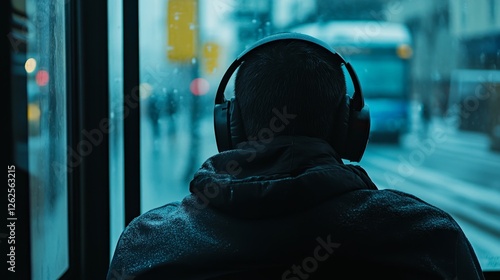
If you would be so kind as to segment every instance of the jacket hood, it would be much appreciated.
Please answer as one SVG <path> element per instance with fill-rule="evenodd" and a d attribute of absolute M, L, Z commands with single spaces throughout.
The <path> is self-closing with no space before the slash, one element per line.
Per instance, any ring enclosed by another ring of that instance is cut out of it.
<path fill-rule="evenodd" d="M 204 204 L 234 216 L 249 218 L 262 218 L 289 214 L 312 207 L 334 196 L 358 189 L 377 189 L 362 167 L 356 165 L 344 164 L 338 155 L 328 143 L 321 139 L 299 136 L 277 136 L 266 143 L 256 142 L 242 142 L 237 149 L 227 151 L 214 155 L 205 161 L 190 183 L 190 192 Z"/>

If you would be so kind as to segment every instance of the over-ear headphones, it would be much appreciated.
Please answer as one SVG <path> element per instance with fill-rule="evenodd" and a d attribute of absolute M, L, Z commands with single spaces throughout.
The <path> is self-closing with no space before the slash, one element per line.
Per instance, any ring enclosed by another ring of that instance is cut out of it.
<path fill-rule="evenodd" d="M 330 144 L 343 159 L 359 162 L 364 154 L 368 141 L 370 129 L 370 116 L 368 107 L 365 104 L 358 78 L 352 66 L 347 62 L 332 48 L 324 42 L 311 36 L 299 33 L 289 32 L 285 32 L 268 36 L 258 41 L 241 53 L 228 68 L 222 78 L 216 93 L 214 112 L 214 126 L 217 145 L 219 152 L 221 152 L 235 148 L 237 144 L 247 141 L 241 118 L 239 106 L 236 99 L 227 100 L 224 94 L 227 84 L 233 74 L 249 54 L 263 45 L 280 40 L 302 40 L 319 46 L 329 51 L 332 55 L 333 61 L 346 67 L 353 84 L 354 92 L 351 98 L 347 93 L 341 102 L 339 107 L 332 110 L 336 115 L 335 119 L 333 140 Z"/>

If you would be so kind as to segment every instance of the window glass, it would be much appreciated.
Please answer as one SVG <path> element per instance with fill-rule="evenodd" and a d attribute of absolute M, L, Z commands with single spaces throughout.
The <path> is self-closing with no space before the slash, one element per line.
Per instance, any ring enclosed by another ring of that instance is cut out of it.
<path fill-rule="evenodd" d="M 110 127 L 113 127 L 109 134 L 110 146 L 110 245 L 110 256 L 112 256 L 117 242 L 124 227 L 124 158 L 123 117 L 123 1 L 117 0 L 108 0 L 108 49 L 109 63 L 110 111 Z"/>
<path fill-rule="evenodd" d="M 27 77 L 29 136 L 28 140 L 29 158 L 30 187 L 32 279 L 58 279 L 67 269 L 69 264 L 68 249 L 68 212 L 67 171 L 71 172 L 72 165 L 65 159 L 68 152 L 67 147 L 66 96 L 66 42 L 65 5 L 64 1 L 50 0 L 27 0 L 26 5 L 28 20 L 28 44 L 26 65 Z"/>
<path fill-rule="evenodd" d="M 141 211 L 143 212 L 172 201 L 179 200 L 189 193 L 188 188 L 189 181 L 196 170 L 206 158 L 216 152 L 215 140 L 212 127 L 213 123 L 211 108 L 218 75 L 216 69 L 218 60 L 226 51 L 220 46 L 218 41 L 202 41 L 199 20 L 203 10 L 200 6 L 204 4 L 194 0 L 176 1 L 154 0 L 154 1 L 139 1 L 140 69 L 141 121 Z M 204 63 L 202 47 L 209 56 L 213 56 L 212 67 Z M 223 28 L 218 32 L 224 32 Z"/>
<path fill-rule="evenodd" d="M 493 12 L 500 19 L 499 9 L 492 10 L 490 1 L 390 1 L 264 0 L 246 1 L 224 0 L 140 1 L 140 68 L 142 108 L 141 154 L 142 212 L 179 199 L 188 194 L 189 179 L 204 160 L 217 152 L 213 127 L 214 96 L 221 78 L 228 66 L 240 52 L 258 39 L 276 32 L 302 30 L 331 44 L 354 66 L 367 93 L 367 103 L 373 116 L 371 140 L 360 164 L 367 170 L 379 188 L 391 188 L 409 192 L 449 212 L 458 222 L 468 236 L 485 270 L 500 270 L 500 228 L 498 222 L 500 211 L 500 109 L 500 75 L 497 69 L 500 62 L 500 22 L 489 21 Z M 354 55 L 378 51 L 370 43 L 380 39 L 396 42 L 391 51 L 402 64 L 392 59 L 376 59 L 363 61 Z M 405 35 L 400 37 L 384 33 L 391 28 L 387 23 L 406 28 Z M 330 24 L 343 24 L 338 34 L 326 28 Z M 355 44 L 354 52 L 342 47 L 348 42 Z M 384 92 L 369 96 L 370 90 Z M 230 81 L 228 92 L 233 89 Z M 396 91 L 402 94 L 388 94 Z"/>

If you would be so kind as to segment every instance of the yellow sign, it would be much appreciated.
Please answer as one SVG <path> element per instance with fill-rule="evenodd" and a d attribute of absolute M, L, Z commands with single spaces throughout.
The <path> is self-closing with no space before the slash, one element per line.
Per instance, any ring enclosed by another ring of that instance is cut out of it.
<path fill-rule="evenodd" d="M 219 51 L 219 45 L 213 42 L 208 42 L 203 45 L 203 62 L 204 68 L 203 66 L 204 71 L 208 74 L 213 74 L 216 69 L 218 65 Z"/>
<path fill-rule="evenodd" d="M 197 49 L 196 47 L 197 43 L 197 0 L 169 0 L 167 10 L 167 56 L 170 60 L 178 62 L 186 62 L 191 60 L 196 57 Z"/>

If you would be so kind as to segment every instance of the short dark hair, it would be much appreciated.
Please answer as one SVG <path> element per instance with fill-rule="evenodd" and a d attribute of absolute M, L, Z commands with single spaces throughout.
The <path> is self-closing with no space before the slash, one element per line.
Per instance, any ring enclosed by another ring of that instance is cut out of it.
<path fill-rule="evenodd" d="M 270 121 L 275 115 L 276 110 L 281 111 L 286 107 L 287 113 L 297 115 L 284 129 L 274 135 L 298 135 L 319 138 L 331 141 L 332 132 L 337 110 L 346 93 L 346 85 L 344 73 L 339 62 L 335 61 L 331 52 L 322 47 L 310 42 L 298 40 L 281 40 L 265 44 L 250 52 L 238 70 L 235 80 L 235 96 L 240 108 L 242 121 L 247 137 L 256 137 L 262 129 L 269 128 Z"/>

